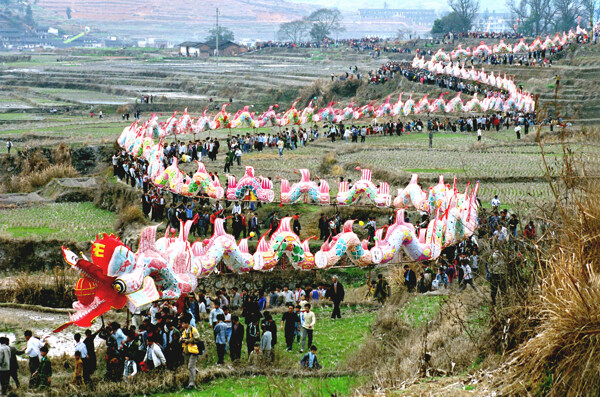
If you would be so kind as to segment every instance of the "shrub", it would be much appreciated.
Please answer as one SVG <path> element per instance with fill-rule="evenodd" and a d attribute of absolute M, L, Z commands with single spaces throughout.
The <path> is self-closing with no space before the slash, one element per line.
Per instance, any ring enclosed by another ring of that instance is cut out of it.
<path fill-rule="evenodd" d="M 126 226 L 134 224 L 139 224 L 143 225 L 147 223 L 147 220 L 139 206 L 131 205 L 126 207 L 120 212 L 115 224 L 115 230 L 119 231 L 123 230 Z"/>
<path fill-rule="evenodd" d="M 13 287 L 3 292 L 3 296 L 4 300 L 10 301 L 22 304 L 42 305 L 42 306 L 58 308 L 69 308 L 75 299 L 73 286 L 74 287 L 77 277 L 73 272 L 65 268 L 56 268 L 49 272 L 44 272 L 42 276 L 39 274 L 28 274 L 18 277 L 15 281 Z"/>
<path fill-rule="evenodd" d="M 52 160 L 54 164 L 69 165 L 71 164 L 71 150 L 69 146 L 64 143 L 60 143 L 59 145 L 52 149 Z"/>
<path fill-rule="evenodd" d="M 600 303 L 600 209 L 596 203 L 600 186 L 588 176 L 597 176 L 597 171 L 592 170 L 592 175 L 586 175 L 584 164 L 575 164 L 572 155 L 565 155 L 562 182 L 552 182 L 559 214 L 555 221 L 556 236 L 549 247 L 539 248 L 540 267 L 543 278 L 533 299 L 525 303 L 530 317 L 537 317 L 538 323 L 532 334 L 513 354 L 508 360 L 509 368 L 505 390 L 508 394 L 534 394 L 556 396 L 598 395 L 600 391 L 600 378 L 598 374 L 598 363 L 600 359 L 600 317 L 596 314 Z"/>
<path fill-rule="evenodd" d="M 328 174 L 331 172 L 332 168 L 337 162 L 337 160 L 334 152 L 327 152 L 323 157 L 319 168 L 319 172 L 323 174 Z"/>
<path fill-rule="evenodd" d="M 29 173 L 22 173 L 21 175 L 13 176 L 7 181 L 5 182 L 0 190 L 4 193 L 13 193 L 20 192 L 27 193 L 32 192 L 44 186 L 54 178 L 71 178 L 79 175 L 77 171 L 70 165 L 57 164 L 59 165 L 50 165 L 40 171 L 32 171 Z"/>

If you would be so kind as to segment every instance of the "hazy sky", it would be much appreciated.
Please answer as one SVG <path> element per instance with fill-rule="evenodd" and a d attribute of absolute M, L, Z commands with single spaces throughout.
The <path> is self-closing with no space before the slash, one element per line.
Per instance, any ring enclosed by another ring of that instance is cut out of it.
<path fill-rule="evenodd" d="M 384 6 L 386 2 L 389 8 L 422 8 L 417 4 L 423 4 L 423 2 L 417 3 L 411 0 L 286 0 L 295 3 L 300 3 L 313 4 L 325 7 L 335 7 L 345 11 L 355 11 L 360 8 L 379 8 Z M 506 6 L 504 0 L 480 0 L 482 11 L 488 8 L 489 10 L 506 11 Z M 432 3 L 439 4 L 441 8 L 447 8 L 447 0 L 432 0 L 425 3 L 434 4 Z"/>

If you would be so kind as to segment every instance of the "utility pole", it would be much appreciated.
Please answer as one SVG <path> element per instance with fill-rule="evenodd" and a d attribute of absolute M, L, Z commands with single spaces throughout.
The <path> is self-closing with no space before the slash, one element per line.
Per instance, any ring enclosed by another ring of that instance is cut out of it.
<path fill-rule="evenodd" d="M 216 8 L 216 56 L 217 68 L 219 65 L 219 34 L 220 36 L 219 27 L 219 20 L 218 22 L 219 16 L 219 10 L 220 9 Z"/>

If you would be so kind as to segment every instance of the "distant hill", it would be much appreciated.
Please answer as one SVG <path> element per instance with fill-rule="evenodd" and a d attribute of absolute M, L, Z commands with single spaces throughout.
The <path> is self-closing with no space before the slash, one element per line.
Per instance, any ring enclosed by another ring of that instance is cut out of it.
<path fill-rule="evenodd" d="M 133 38 L 160 37 L 172 40 L 199 40 L 205 38 L 208 30 L 215 22 L 215 8 L 220 7 L 220 23 L 233 30 L 237 40 L 247 38 L 274 39 L 279 23 L 293 20 L 309 14 L 318 8 L 312 5 L 293 3 L 282 0 L 101 0 L 38 0 L 36 5 L 44 15 L 44 19 L 52 20 L 57 18 L 66 19 L 66 10 L 70 7 L 72 20 L 91 27 L 94 32 L 105 31 L 111 34 L 119 34 Z"/>
<path fill-rule="evenodd" d="M 51 11 L 65 15 L 67 7 L 71 7 L 73 19 L 110 22 L 123 21 L 131 21 L 183 23 L 214 23 L 215 8 L 220 7 L 223 22 L 234 20 L 244 23 L 259 22 L 279 22 L 291 20 L 297 17 L 309 14 L 316 7 L 309 5 L 276 0 L 227 0 L 223 1 L 215 0 L 149 0 L 145 1 L 129 0 L 38 0 L 37 5 Z"/>

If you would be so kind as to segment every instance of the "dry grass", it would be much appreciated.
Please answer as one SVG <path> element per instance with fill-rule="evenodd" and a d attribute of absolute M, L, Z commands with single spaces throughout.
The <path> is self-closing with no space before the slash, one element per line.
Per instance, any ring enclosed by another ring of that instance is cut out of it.
<path fill-rule="evenodd" d="M 148 222 L 142 211 L 140 207 L 135 205 L 131 205 L 126 207 L 120 211 L 115 224 L 115 230 L 118 232 L 124 230 L 124 228 L 130 225 L 137 224 L 144 225 Z"/>
<path fill-rule="evenodd" d="M 372 374 L 372 381 L 367 388 L 391 391 L 415 382 L 420 378 L 455 374 L 471 367 L 478 358 L 480 347 L 483 344 L 485 333 L 476 323 L 482 320 L 474 315 L 481 307 L 485 299 L 482 292 L 468 291 L 445 298 L 439 311 L 432 320 L 416 326 L 411 325 L 404 320 L 401 311 L 410 307 L 419 296 L 428 299 L 425 295 L 410 294 L 401 290 L 394 293 L 392 297 L 380 311 L 372 327 L 372 335 L 349 363 L 349 368 L 360 372 Z M 392 285 L 397 285 L 392 274 L 388 278 Z"/>
<path fill-rule="evenodd" d="M 600 187 L 595 180 L 598 170 L 587 171 L 582 163 L 575 161 L 573 153 L 565 157 L 561 182 L 552 185 L 557 205 L 557 216 L 553 226 L 557 234 L 550 250 L 540 252 L 543 279 L 534 302 L 534 313 L 539 319 L 539 324 L 535 329 L 532 337 L 520 346 L 511 356 L 507 363 L 508 373 L 504 389 L 506 393 L 522 395 L 526 393 L 559 396 L 599 395 L 600 391 L 600 319 L 597 310 L 600 303 L 600 209 L 597 204 Z"/>
<path fill-rule="evenodd" d="M 319 168 L 319 172 L 322 174 L 330 174 L 332 170 L 332 166 L 333 168 L 337 163 L 337 161 L 336 156 L 334 152 L 327 152 L 322 158 L 321 163 Z"/>
<path fill-rule="evenodd" d="M 41 169 L 34 168 L 26 172 L 25 170 L 19 175 L 13 176 L 6 182 L 2 185 L 1 192 L 4 193 L 15 193 L 20 192 L 27 193 L 32 192 L 44 186 L 55 178 L 71 178 L 79 175 L 77 171 L 70 165 L 56 164 L 54 165 L 47 165 L 45 168 Z"/>
<path fill-rule="evenodd" d="M 71 148 L 65 143 L 62 142 L 52 149 L 51 153 L 53 164 L 71 165 Z"/>
<path fill-rule="evenodd" d="M 0 295 L 4 302 L 12 302 L 21 304 L 38 305 L 56 308 L 69 308 L 75 299 L 73 287 L 78 277 L 77 275 L 68 269 L 56 267 L 52 270 L 41 273 L 28 273 L 20 275 L 7 285 L 3 285 L 5 288 L 0 291 Z"/>

